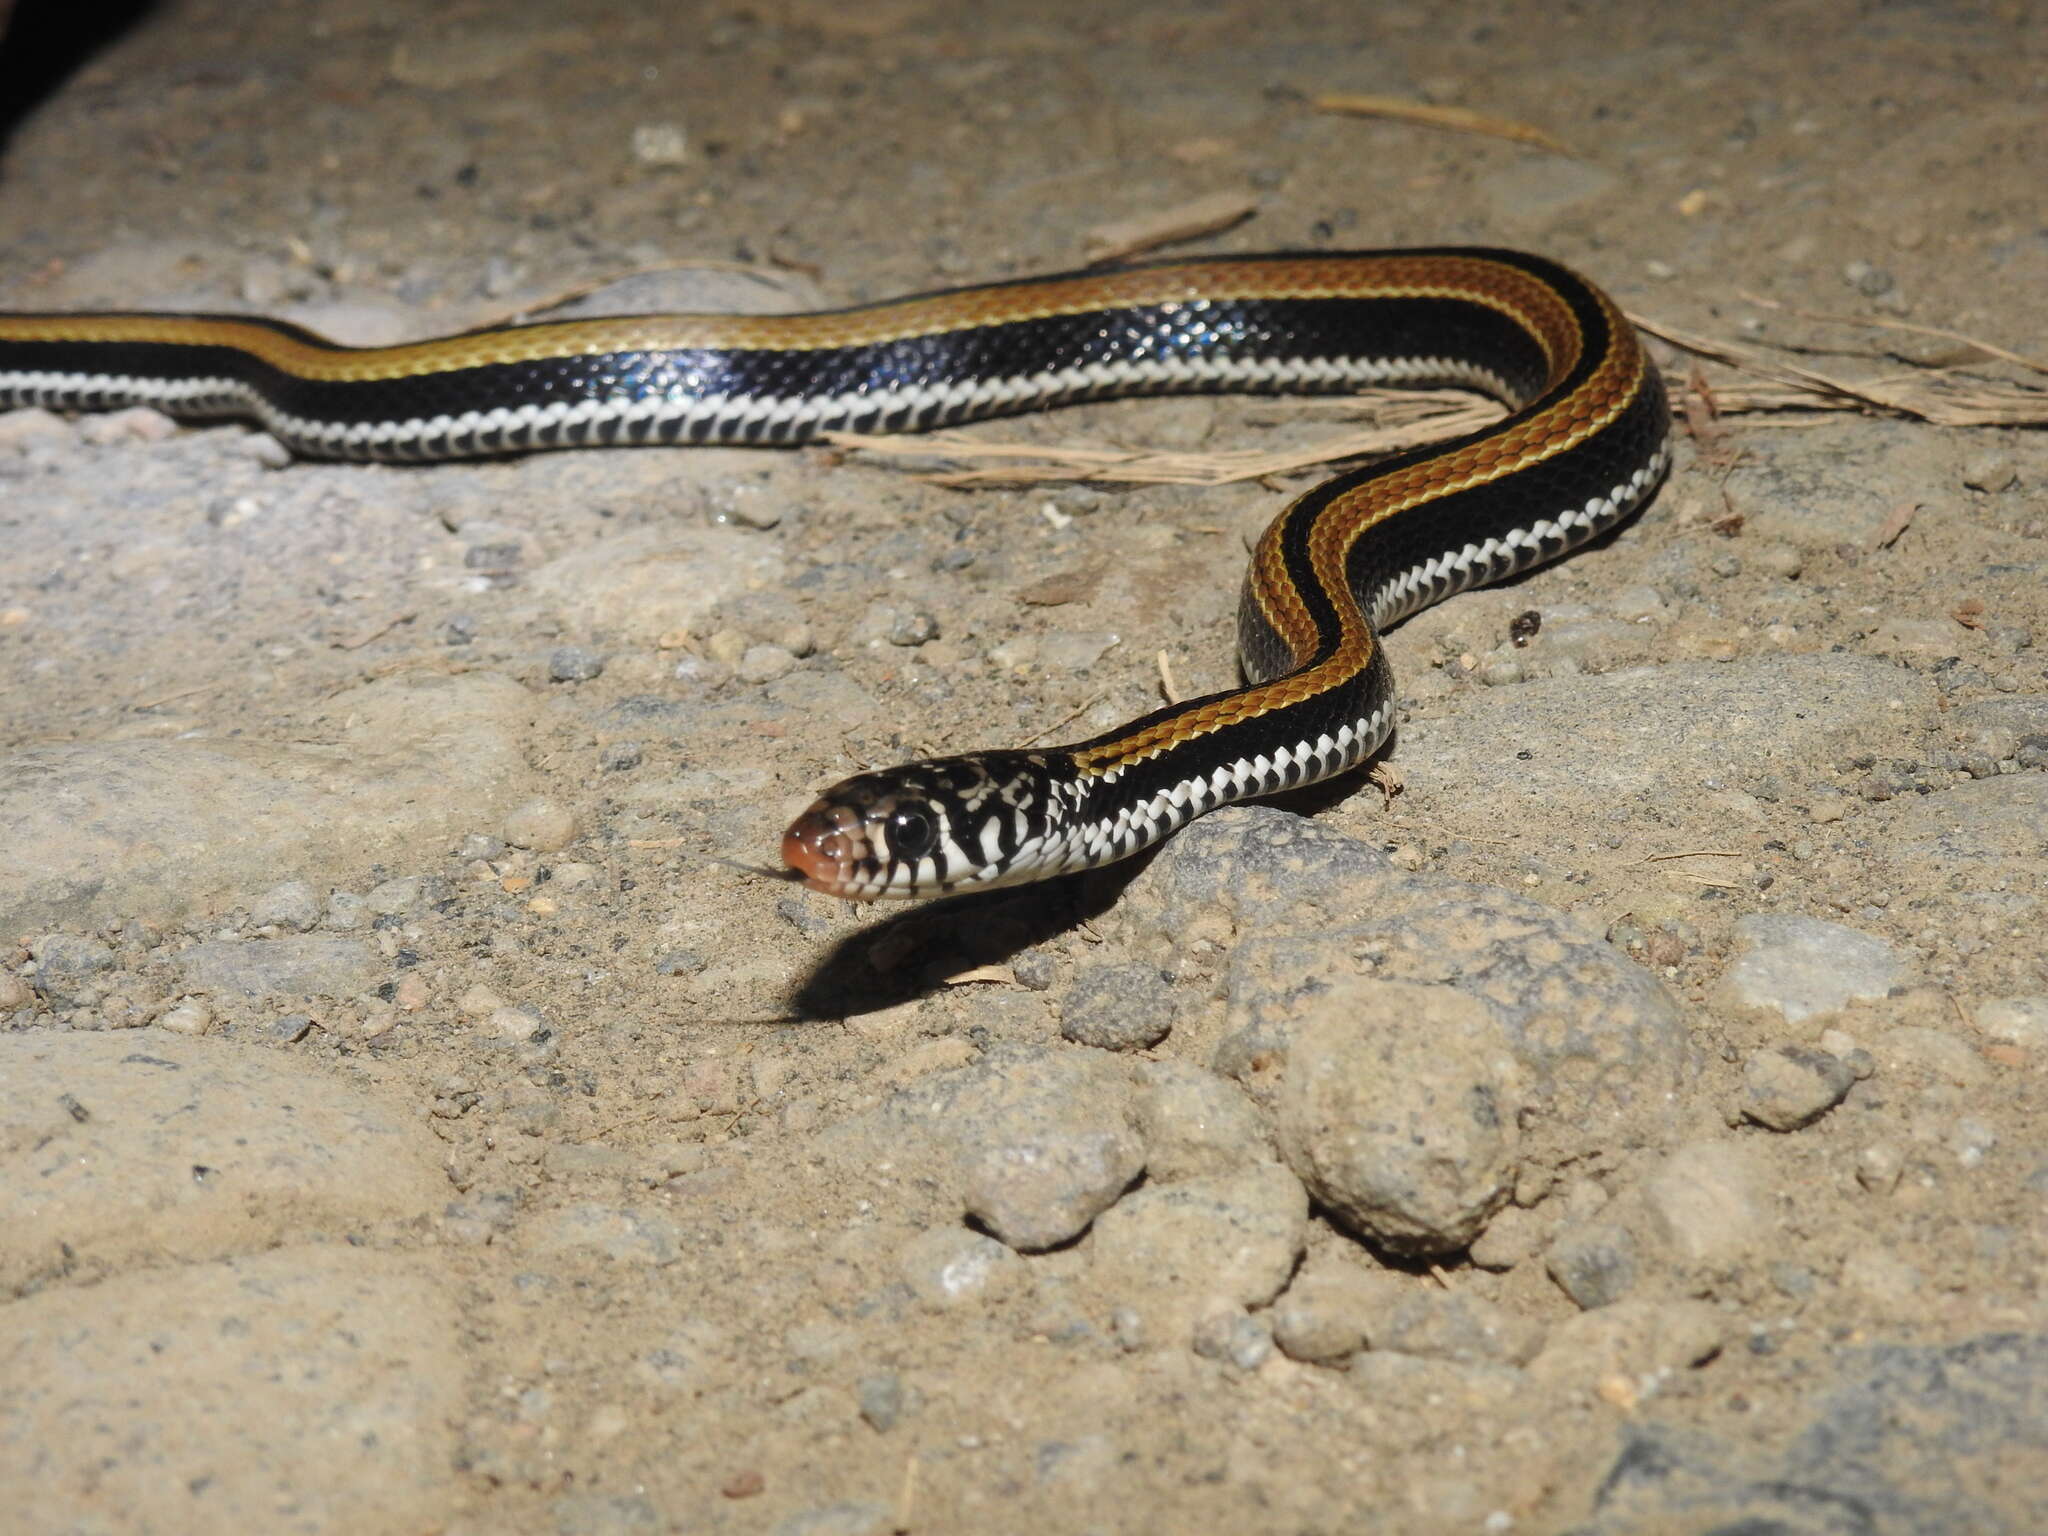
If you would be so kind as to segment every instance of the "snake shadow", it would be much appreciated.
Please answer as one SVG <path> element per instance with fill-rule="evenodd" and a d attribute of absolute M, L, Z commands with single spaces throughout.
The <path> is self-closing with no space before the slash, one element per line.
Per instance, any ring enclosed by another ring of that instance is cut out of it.
<path fill-rule="evenodd" d="M 158 0 L 101 0 L 98 4 L 80 5 L 74 0 L 19 0 L 10 14 L 5 0 L 0 0 L 0 152 L 30 115 L 94 57 L 114 45 L 161 7 Z"/>

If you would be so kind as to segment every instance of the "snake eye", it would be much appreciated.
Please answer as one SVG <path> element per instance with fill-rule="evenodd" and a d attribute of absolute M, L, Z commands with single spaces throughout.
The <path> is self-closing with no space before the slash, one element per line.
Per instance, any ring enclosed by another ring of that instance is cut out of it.
<path fill-rule="evenodd" d="M 932 851 L 936 841 L 936 832 L 931 818 L 924 811 L 904 809 L 892 812 L 888 821 L 890 851 L 896 859 L 908 861 L 920 860 Z"/>

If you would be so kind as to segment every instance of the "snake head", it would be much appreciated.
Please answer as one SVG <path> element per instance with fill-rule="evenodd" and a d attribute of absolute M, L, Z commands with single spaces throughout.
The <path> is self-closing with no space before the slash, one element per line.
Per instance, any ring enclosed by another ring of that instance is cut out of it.
<path fill-rule="evenodd" d="M 921 762 L 852 777 L 830 788 L 787 829 L 781 846 L 784 863 L 811 888 L 849 900 L 924 897 L 1027 880 L 1055 872 L 1044 856 L 1064 802 L 1057 794 L 1055 765 L 1044 753 L 993 752 Z"/>

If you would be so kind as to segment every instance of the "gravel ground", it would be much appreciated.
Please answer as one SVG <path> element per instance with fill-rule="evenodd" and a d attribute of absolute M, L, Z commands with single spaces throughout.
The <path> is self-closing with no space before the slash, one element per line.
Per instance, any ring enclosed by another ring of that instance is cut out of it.
<path fill-rule="evenodd" d="M 2037 435 L 1857 416 L 1730 417 L 1696 437 L 1642 518 L 1566 564 L 1423 614 L 1395 634 L 1401 783 L 1217 813 L 1148 861 L 1051 886 L 899 910 L 853 909 L 701 857 L 761 861 L 813 790 L 865 763 L 1103 727 L 1155 704 L 1161 653 L 1184 693 L 1225 685 L 1243 548 L 1284 487 L 952 491 L 821 451 L 621 450 L 422 469 L 295 464 L 245 428 L 20 411 L 0 431 L 0 1485 L 25 1530 L 627 1532 L 2031 1532 L 2048 1525 L 2048 1120 L 2048 447 Z M 1213 250 L 1466 241 L 1532 246 L 1585 266 L 1638 312 L 1852 375 L 1971 360 L 1952 339 L 1821 322 L 1801 310 L 1944 328 L 2047 351 L 2048 25 L 2035 7 L 1782 4 L 1007 6 L 471 7 L 173 0 L 82 63 L 15 126 L 0 188 L 0 305 L 257 309 L 359 341 L 450 331 L 633 269 L 684 261 L 599 303 L 782 311 L 1077 264 L 1091 226 L 1226 191 L 1259 206 Z M 1223 449 L 1308 430 L 1270 403 L 1104 405 L 1002 427 L 1008 437 Z M 1311 111 L 1324 89 L 1413 96 L 1539 123 L 1580 154 Z"/>

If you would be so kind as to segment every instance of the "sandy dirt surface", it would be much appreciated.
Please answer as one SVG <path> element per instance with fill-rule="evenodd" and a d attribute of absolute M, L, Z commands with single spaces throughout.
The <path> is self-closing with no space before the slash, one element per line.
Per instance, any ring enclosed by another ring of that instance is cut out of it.
<path fill-rule="evenodd" d="M 871 763 L 1099 730 L 1157 704 L 1162 655 L 1183 693 L 1227 685 L 1244 544 L 1297 486 L 937 488 L 899 467 L 817 451 L 600 450 L 428 469 L 295 464 L 249 428 L 13 412 L 0 429 L 0 1499 L 36 1530 L 394 1532 L 2020 1532 L 2048 1529 L 2048 446 L 2038 434 L 1836 412 L 1706 419 L 1698 390 L 1669 483 L 1637 522 L 1563 565 L 1425 613 L 1394 634 L 1402 784 L 1211 816 L 1148 862 L 1046 887 L 903 910 L 854 909 L 698 856 L 760 861 L 817 787 Z M 791 310 L 1079 265 L 1091 227 L 1225 193 L 1257 213 L 1188 251 L 1482 242 L 1540 249 L 1592 272 L 1635 313 L 1833 375 L 2039 378 L 1920 325 L 2048 355 L 2048 16 L 2015 4 L 851 5 L 239 4 L 165 3 L 73 69 L 15 129 L 0 174 L 0 307 L 171 307 L 280 314 L 354 342 L 443 333 L 650 267 L 598 306 Z M 1312 438 L 1328 414 L 1231 400 L 1103 405 L 982 429 L 1004 439 L 1213 450 Z M 1320 91 L 1382 92 L 1535 123 L 1575 153 L 1313 110 Z"/>

